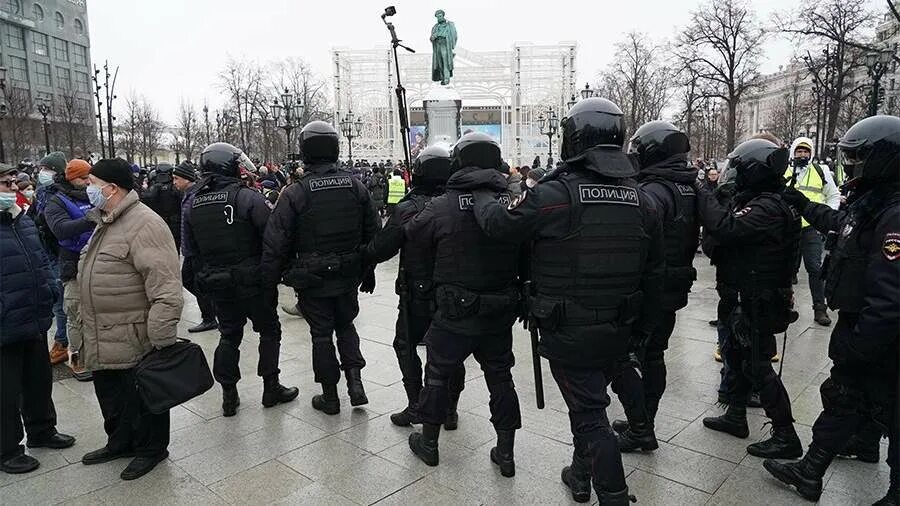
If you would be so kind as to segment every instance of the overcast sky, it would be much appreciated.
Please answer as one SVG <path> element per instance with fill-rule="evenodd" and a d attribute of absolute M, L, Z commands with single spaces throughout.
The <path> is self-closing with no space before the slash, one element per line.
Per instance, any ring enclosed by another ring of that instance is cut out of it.
<path fill-rule="evenodd" d="M 106 59 L 120 67 L 117 89 L 119 107 L 131 91 L 144 95 L 160 109 L 164 120 L 172 124 L 181 97 L 199 105 L 208 99 L 211 109 L 222 102 L 215 86 L 216 76 L 229 56 L 274 60 L 290 56 L 304 58 L 331 86 L 331 48 L 368 49 L 388 44 L 389 36 L 379 17 L 391 0 L 380 2 L 368 0 L 257 0 L 253 2 L 230 0 L 87 0 L 93 62 L 101 64 Z M 640 30 L 659 38 L 669 37 L 689 20 L 689 11 L 699 4 L 699 0 L 630 0 L 619 2 L 581 1 L 560 2 L 464 0 L 432 2 L 393 0 L 398 12 L 393 19 L 399 36 L 408 44 L 421 52 L 430 52 L 429 36 L 435 8 L 443 8 L 459 32 L 459 45 L 472 51 L 509 49 L 516 40 L 544 44 L 570 40 L 578 43 L 577 65 L 580 82 L 593 78 L 612 58 L 614 43 L 630 30 Z M 786 40 L 767 43 L 764 71 L 771 72 L 788 60 L 795 49 Z M 796 0 L 751 0 L 762 20 L 768 20 L 771 14 L 800 3 Z"/>

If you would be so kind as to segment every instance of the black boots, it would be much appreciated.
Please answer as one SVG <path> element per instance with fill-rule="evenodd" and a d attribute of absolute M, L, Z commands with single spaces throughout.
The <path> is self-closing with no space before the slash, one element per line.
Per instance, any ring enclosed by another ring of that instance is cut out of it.
<path fill-rule="evenodd" d="M 423 424 L 422 433 L 414 432 L 409 436 L 409 445 L 414 454 L 427 465 L 432 467 L 437 466 L 439 462 L 438 441 L 441 425 L 427 424 Z"/>
<path fill-rule="evenodd" d="M 263 407 L 272 407 L 278 404 L 290 402 L 297 398 L 299 391 L 297 387 L 286 387 L 280 384 L 278 375 L 273 375 L 264 378 L 264 388 L 262 400 Z"/>
<path fill-rule="evenodd" d="M 826 307 L 823 303 L 822 305 L 814 305 L 814 321 L 818 324 L 824 326 L 830 326 L 832 322 L 827 312 Z"/>
<path fill-rule="evenodd" d="M 186 330 L 190 333 L 194 333 L 203 332 L 216 329 L 218 328 L 217 320 L 214 319 L 210 320 L 205 320 L 195 326 Z"/>
<path fill-rule="evenodd" d="M 222 405 L 223 415 L 226 417 L 230 417 L 235 416 L 237 409 L 240 404 L 240 400 L 236 386 L 233 384 L 230 385 L 222 384 L 223 394 L 223 401 Z"/>
<path fill-rule="evenodd" d="M 810 445 L 805 456 L 799 462 L 787 463 L 780 463 L 774 460 L 764 460 L 763 465 L 768 472 L 781 481 L 796 488 L 799 495 L 810 501 L 818 501 L 823 487 L 822 478 L 835 455 L 823 449 L 814 442 Z"/>
<path fill-rule="evenodd" d="M 598 506 L 627 506 L 632 502 L 636 502 L 636 498 L 628 494 L 628 488 L 626 488 L 617 492 L 612 492 L 597 490 L 598 498 Z"/>
<path fill-rule="evenodd" d="M 359 368 L 345 370 L 345 375 L 347 383 L 348 393 L 352 406 L 358 406 L 367 404 L 369 402 L 366 395 L 361 379 L 361 372 Z"/>
<path fill-rule="evenodd" d="M 169 455 L 168 451 L 164 450 L 163 452 L 151 457 L 135 457 L 120 474 L 120 479 L 127 481 L 133 480 L 141 477 L 153 470 L 159 463 L 167 459 Z"/>
<path fill-rule="evenodd" d="M 746 416 L 746 408 L 732 405 L 729 405 L 726 411 L 723 415 L 716 417 L 708 417 L 703 419 L 703 425 L 708 428 L 717 431 L 727 433 L 742 439 L 749 437 L 749 429 Z"/>
<path fill-rule="evenodd" d="M 792 425 L 778 427 L 773 426 L 771 432 L 771 438 L 752 444 L 747 447 L 747 452 L 751 455 L 762 458 L 773 459 L 796 459 L 803 455 L 802 445 Z"/>
<path fill-rule="evenodd" d="M 880 459 L 880 438 L 875 440 L 866 440 L 858 435 L 853 435 L 847 445 L 842 451 L 837 455 L 842 458 L 854 458 L 860 461 L 870 463 L 878 463 Z"/>
<path fill-rule="evenodd" d="M 330 415 L 338 414 L 340 410 L 340 401 L 337 394 L 337 385 L 334 384 L 330 385 L 322 384 L 323 393 L 319 395 L 315 395 L 312 399 L 312 407 L 317 410 Z"/>
<path fill-rule="evenodd" d="M 618 446 L 621 452 L 650 451 L 656 450 L 659 446 L 655 435 L 653 426 L 649 423 L 631 424 L 625 422 L 626 430 L 617 433 L 617 440 Z"/>
<path fill-rule="evenodd" d="M 421 384 L 417 385 L 413 383 L 408 384 L 404 383 L 404 388 L 406 392 L 408 403 L 407 407 L 401 411 L 390 415 L 391 422 L 395 425 L 404 427 L 419 423 L 416 408 L 418 403 L 419 395 L 421 391 Z"/>
<path fill-rule="evenodd" d="M 457 407 L 460 396 L 460 393 L 449 393 L 449 401 L 447 415 L 444 424 L 444 429 L 450 431 L 457 430 L 458 426 L 458 414 Z"/>
<path fill-rule="evenodd" d="M 580 457 L 573 453 L 572 464 L 563 468 L 561 475 L 562 482 L 570 489 L 573 500 L 580 503 L 584 503 L 590 501 L 591 489 L 591 463 L 588 457 Z"/>
<path fill-rule="evenodd" d="M 497 430 L 497 445 L 491 449 L 490 454 L 491 461 L 499 466 L 501 473 L 504 477 L 513 477 L 515 474 L 514 451 L 513 453 L 515 430 Z"/>

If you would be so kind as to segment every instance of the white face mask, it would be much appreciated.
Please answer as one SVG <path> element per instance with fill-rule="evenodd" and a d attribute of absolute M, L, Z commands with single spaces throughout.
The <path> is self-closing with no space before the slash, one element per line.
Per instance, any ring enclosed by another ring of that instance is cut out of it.
<path fill-rule="evenodd" d="M 38 174 L 38 180 L 39 184 L 44 185 L 48 185 L 52 183 L 54 178 L 54 172 L 47 170 L 41 170 Z"/>

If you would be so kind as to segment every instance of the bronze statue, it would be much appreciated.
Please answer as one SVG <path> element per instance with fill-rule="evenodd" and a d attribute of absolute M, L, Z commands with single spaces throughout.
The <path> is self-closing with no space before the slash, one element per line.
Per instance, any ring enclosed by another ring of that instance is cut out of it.
<path fill-rule="evenodd" d="M 433 46 L 432 81 L 439 81 L 443 85 L 448 85 L 453 75 L 453 65 L 454 51 L 457 40 L 457 32 L 453 23 L 445 19 L 445 14 L 443 10 L 436 10 L 435 15 L 437 21 L 432 30 L 430 39 Z"/>

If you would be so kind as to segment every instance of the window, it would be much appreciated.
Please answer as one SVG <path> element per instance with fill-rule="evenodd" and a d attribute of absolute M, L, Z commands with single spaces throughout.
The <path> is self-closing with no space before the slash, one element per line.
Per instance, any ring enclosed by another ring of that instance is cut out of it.
<path fill-rule="evenodd" d="M 87 54 L 86 47 L 77 44 L 73 44 L 74 62 L 76 65 L 87 66 Z"/>
<path fill-rule="evenodd" d="M 45 103 L 48 105 L 53 105 L 53 95 L 49 93 L 43 92 L 37 92 L 35 95 L 36 99 L 34 102 L 35 106 L 41 103 Z"/>
<path fill-rule="evenodd" d="M 76 113 L 85 117 L 92 112 L 91 105 L 89 100 L 85 98 L 76 98 Z"/>
<path fill-rule="evenodd" d="M 56 66 L 57 86 L 61 89 L 66 90 L 71 89 L 72 85 L 71 80 L 71 73 L 68 68 Z"/>
<path fill-rule="evenodd" d="M 55 19 L 57 27 L 58 28 L 60 29 L 64 28 L 65 22 L 65 20 L 61 12 L 56 11 L 55 15 Z"/>
<path fill-rule="evenodd" d="M 74 25 L 76 33 L 79 34 L 83 34 L 84 32 L 84 26 L 81 20 L 77 18 L 74 21 Z"/>
<path fill-rule="evenodd" d="M 28 80 L 28 75 L 27 62 L 24 58 L 8 55 L 9 63 L 10 80 L 26 84 Z"/>
<path fill-rule="evenodd" d="M 24 33 L 21 27 L 6 24 L 7 32 L 7 46 L 13 49 L 25 49 Z"/>
<path fill-rule="evenodd" d="M 18 15 L 21 14 L 21 5 L 19 0 L 4 0 L 2 4 L 0 4 L 0 9 L 8 13 L 14 14 Z"/>
<path fill-rule="evenodd" d="M 47 35 L 37 32 L 32 32 L 32 40 L 34 53 L 38 55 L 44 56 L 48 56 L 48 39 Z"/>
<path fill-rule="evenodd" d="M 87 73 L 75 71 L 75 82 L 77 91 L 81 92 L 90 93 L 90 79 Z"/>
<path fill-rule="evenodd" d="M 35 80 L 38 85 L 49 86 L 51 85 L 51 74 L 50 65 L 45 63 L 38 62 L 34 62 L 35 66 Z"/>
<path fill-rule="evenodd" d="M 53 39 L 54 45 L 54 56 L 56 60 L 64 62 L 69 62 L 68 47 L 68 42 L 61 39 L 55 38 Z"/>
<path fill-rule="evenodd" d="M 39 4 L 35 3 L 32 8 L 32 12 L 33 18 L 37 21 L 43 21 L 44 19 L 44 12 L 42 8 Z"/>

